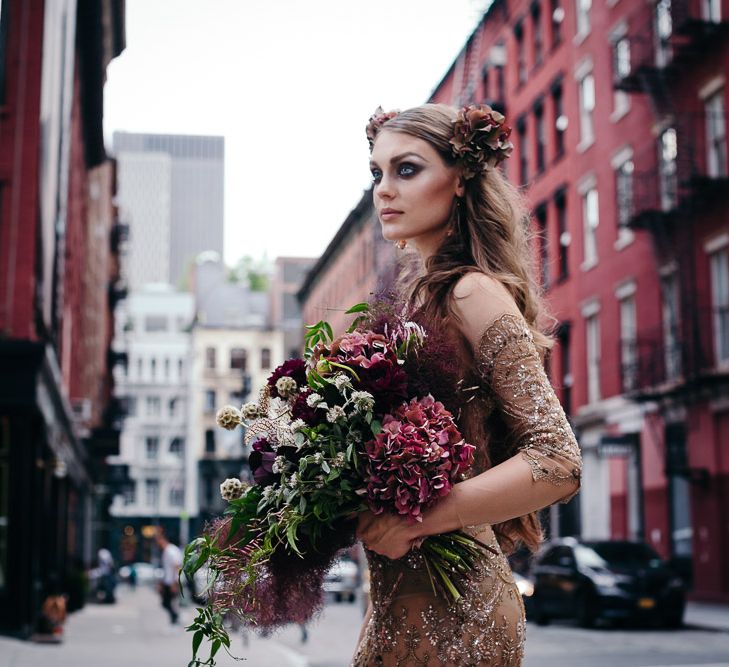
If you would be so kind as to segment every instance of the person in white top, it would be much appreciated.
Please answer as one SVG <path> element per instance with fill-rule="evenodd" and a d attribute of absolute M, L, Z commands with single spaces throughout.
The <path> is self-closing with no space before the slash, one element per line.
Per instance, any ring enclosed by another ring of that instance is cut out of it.
<path fill-rule="evenodd" d="M 163 571 L 163 577 L 159 587 L 163 607 L 169 612 L 171 624 L 176 624 L 178 620 L 178 613 L 176 605 L 176 601 L 179 594 L 179 574 L 182 564 L 182 553 L 179 547 L 169 541 L 163 529 L 159 527 L 155 535 L 156 542 L 161 552 L 161 564 Z"/>

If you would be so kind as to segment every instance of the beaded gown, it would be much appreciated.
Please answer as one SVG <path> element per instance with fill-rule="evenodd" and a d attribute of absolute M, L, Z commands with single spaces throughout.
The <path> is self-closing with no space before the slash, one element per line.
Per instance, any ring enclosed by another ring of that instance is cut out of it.
<path fill-rule="evenodd" d="M 373 611 L 353 660 L 352 667 L 459 666 L 518 666 L 522 664 L 526 625 L 523 604 L 508 562 L 490 525 L 483 524 L 463 529 L 496 550 L 496 554 L 485 551 L 459 602 L 455 604 L 434 594 L 420 555 L 416 550 L 397 560 L 392 560 L 366 549 L 370 572 L 370 589 Z M 479 474 L 485 467 L 479 463 L 478 448 L 488 448 L 492 420 L 498 420 L 509 430 L 515 455 L 520 455 L 529 464 L 535 483 L 561 485 L 581 477 L 581 460 L 579 448 L 564 412 L 547 377 L 529 327 L 521 317 L 505 312 L 488 325 L 474 353 L 477 385 L 472 413 L 483 425 L 480 438 L 470 441 L 477 446 L 477 456 L 471 475 Z M 566 492 L 565 502 L 575 494 Z"/>

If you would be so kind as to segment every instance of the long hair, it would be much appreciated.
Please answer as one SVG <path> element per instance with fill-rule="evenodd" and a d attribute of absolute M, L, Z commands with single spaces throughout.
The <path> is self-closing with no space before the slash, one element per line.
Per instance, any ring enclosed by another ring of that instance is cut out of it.
<path fill-rule="evenodd" d="M 472 352 L 456 325 L 458 318 L 454 310 L 453 289 L 460 278 L 470 272 L 481 272 L 498 280 L 507 288 L 532 331 L 535 342 L 542 359 L 553 344 L 553 339 L 539 328 L 538 321 L 545 313 L 540 290 L 534 276 L 532 263 L 530 219 L 524 198 L 497 167 L 465 181 L 464 197 L 460 203 L 454 205 L 449 228 L 452 232 L 445 237 L 439 249 L 428 258 L 425 265 L 415 261 L 413 252 L 404 263 L 397 282 L 398 291 L 413 310 L 418 310 L 425 321 L 452 331 L 459 337 L 468 367 L 473 368 Z M 382 130 L 400 132 L 425 140 L 436 149 L 446 165 L 458 167 L 450 146 L 457 110 L 444 104 L 426 104 L 400 113 L 382 126 Z M 537 513 L 533 513 L 492 526 L 503 548 L 512 552 L 521 542 L 535 550 L 543 537 Z M 490 439 L 489 451 L 484 453 L 483 465 L 491 468 L 514 454 L 514 445 L 505 437 Z"/>

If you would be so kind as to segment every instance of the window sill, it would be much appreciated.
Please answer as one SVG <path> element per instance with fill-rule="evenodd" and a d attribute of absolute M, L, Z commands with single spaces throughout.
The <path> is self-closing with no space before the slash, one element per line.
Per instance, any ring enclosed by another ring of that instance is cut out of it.
<path fill-rule="evenodd" d="M 590 33 L 590 30 L 587 31 L 582 33 L 578 33 L 574 36 L 573 41 L 574 46 L 578 46 L 583 43 Z"/>
<path fill-rule="evenodd" d="M 618 107 L 612 112 L 610 116 L 610 120 L 612 123 L 616 123 L 620 120 L 627 115 L 631 108 L 630 104 L 626 104 L 625 106 Z"/>
<path fill-rule="evenodd" d="M 581 141 L 576 147 L 576 151 L 579 153 L 583 153 L 587 151 L 594 143 L 594 136 L 585 141 Z"/>
<path fill-rule="evenodd" d="M 598 261 L 596 258 L 595 260 L 583 262 L 580 266 L 581 271 L 586 272 L 592 269 L 598 265 Z"/>
<path fill-rule="evenodd" d="M 635 238 L 635 234 L 631 230 L 626 229 L 620 233 L 617 239 L 614 244 L 614 249 L 617 251 L 621 251 L 632 244 Z"/>

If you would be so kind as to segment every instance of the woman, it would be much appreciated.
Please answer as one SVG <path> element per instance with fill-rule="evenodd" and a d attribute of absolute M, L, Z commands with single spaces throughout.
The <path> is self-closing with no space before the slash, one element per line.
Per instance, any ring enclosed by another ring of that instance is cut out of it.
<path fill-rule="evenodd" d="M 512 151 L 503 117 L 486 106 L 469 107 L 459 112 L 447 106 L 429 104 L 400 113 L 375 113 L 368 126 L 374 203 L 384 238 L 416 250 L 423 269 L 402 288 L 409 304 L 431 327 L 438 326 L 460 351 L 461 385 L 473 393 L 457 420 L 466 440 L 478 447 L 474 471 L 413 526 L 396 515 L 361 515 L 357 534 L 365 546 L 371 573 L 371 601 L 352 665 L 521 665 L 526 624 L 523 605 L 505 555 L 522 542 L 534 550 L 542 537 L 536 511 L 558 501 L 566 502 L 579 490 L 581 467 L 580 449 L 543 368 L 542 355 L 552 341 L 538 330 L 539 296 L 531 274 L 527 218 L 521 199 L 496 165 Z M 463 529 L 495 549 L 495 554 L 485 551 L 461 601 L 456 604 L 434 594 L 416 547 L 425 536 Z"/>

